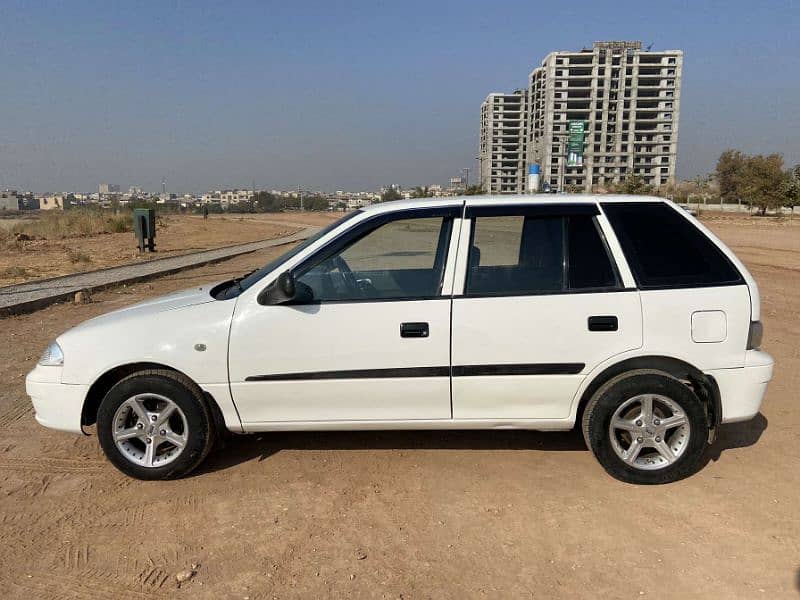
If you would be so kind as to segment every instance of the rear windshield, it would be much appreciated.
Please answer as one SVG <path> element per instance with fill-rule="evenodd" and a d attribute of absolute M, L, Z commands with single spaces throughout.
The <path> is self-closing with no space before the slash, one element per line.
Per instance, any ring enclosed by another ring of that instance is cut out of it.
<path fill-rule="evenodd" d="M 632 270 L 638 286 L 643 289 L 654 288 L 729 285 L 743 282 L 740 273 L 720 249 L 699 229 L 670 206 L 662 202 L 632 203 L 603 203 L 602 207 L 614 230 Z"/>

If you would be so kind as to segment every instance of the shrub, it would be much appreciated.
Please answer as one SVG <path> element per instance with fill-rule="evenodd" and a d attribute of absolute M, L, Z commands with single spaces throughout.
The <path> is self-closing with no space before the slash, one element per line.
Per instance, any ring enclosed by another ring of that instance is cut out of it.
<path fill-rule="evenodd" d="M 7 278 L 25 278 L 29 277 L 30 273 L 26 268 L 18 266 L 13 266 L 7 268 L 0 272 L 0 277 Z"/>
<path fill-rule="evenodd" d="M 16 225 L 12 228 L 12 233 L 22 233 L 35 237 L 47 239 L 65 239 L 77 237 L 85 237 L 107 233 L 120 233 L 132 231 L 132 217 L 129 213 L 117 215 L 111 214 L 100 209 L 90 208 L 77 208 L 72 210 L 60 211 L 51 211 L 41 214 L 40 218 Z"/>
<path fill-rule="evenodd" d="M 71 263 L 75 264 L 80 263 L 91 263 L 92 261 L 91 257 L 86 253 L 80 250 L 70 247 L 66 249 L 67 256 Z"/>

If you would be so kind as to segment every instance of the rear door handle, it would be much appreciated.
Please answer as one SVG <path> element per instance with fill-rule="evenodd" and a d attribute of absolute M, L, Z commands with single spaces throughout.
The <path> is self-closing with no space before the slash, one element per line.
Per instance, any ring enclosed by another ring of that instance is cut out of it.
<path fill-rule="evenodd" d="M 618 320 L 617 316 L 590 316 L 588 319 L 588 331 L 618 331 Z"/>
<path fill-rule="evenodd" d="M 401 323 L 400 328 L 400 336 L 406 338 L 425 338 L 429 336 L 429 324 L 426 322 L 407 322 L 405 323 Z"/>

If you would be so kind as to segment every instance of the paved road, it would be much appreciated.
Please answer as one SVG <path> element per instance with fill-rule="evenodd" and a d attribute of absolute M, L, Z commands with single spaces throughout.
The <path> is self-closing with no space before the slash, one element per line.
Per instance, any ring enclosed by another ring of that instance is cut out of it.
<path fill-rule="evenodd" d="M 54 278 L 37 280 L 25 283 L 0 288 L 0 315 L 26 313 L 71 297 L 79 290 L 94 290 L 115 285 L 139 281 L 172 273 L 185 269 L 223 260 L 236 256 L 305 239 L 317 231 L 318 227 L 307 227 L 306 229 L 286 237 L 243 244 L 139 263 L 125 265 Z"/>

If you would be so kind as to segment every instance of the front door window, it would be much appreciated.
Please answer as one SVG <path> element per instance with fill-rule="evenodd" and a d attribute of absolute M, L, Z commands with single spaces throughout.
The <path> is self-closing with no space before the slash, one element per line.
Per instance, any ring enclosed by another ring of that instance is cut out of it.
<path fill-rule="evenodd" d="M 401 219 L 391 221 L 370 230 L 331 253 L 327 253 L 318 261 L 301 268 L 296 280 L 310 289 L 313 302 L 401 299 L 416 299 L 436 296 L 440 293 L 450 229 L 451 219 L 439 216 Z"/>

